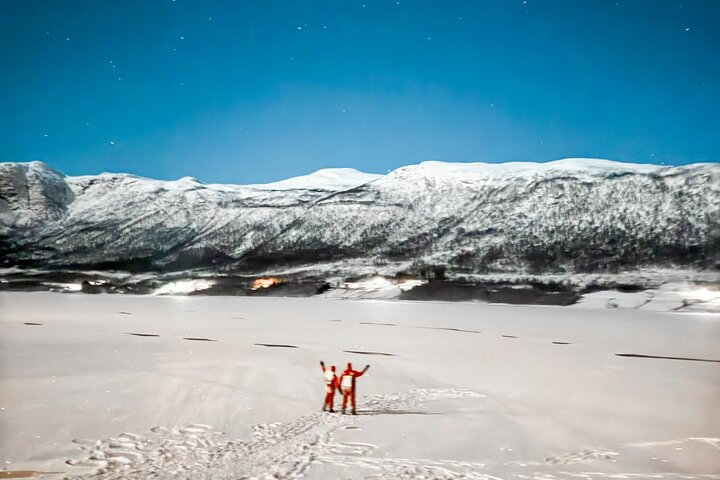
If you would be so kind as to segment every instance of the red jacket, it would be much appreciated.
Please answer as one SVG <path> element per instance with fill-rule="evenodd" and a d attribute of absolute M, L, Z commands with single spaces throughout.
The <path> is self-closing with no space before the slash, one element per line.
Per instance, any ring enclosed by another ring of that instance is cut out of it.
<path fill-rule="evenodd" d="M 343 382 L 343 378 L 347 376 L 351 378 L 351 389 L 355 390 L 355 384 L 356 378 L 361 376 L 367 371 L 368 367 L 366 366 L 362 371 L 358 371 L 351 369 L 347 369 L 341 374 L 339 383 L 342 387 Z"/>

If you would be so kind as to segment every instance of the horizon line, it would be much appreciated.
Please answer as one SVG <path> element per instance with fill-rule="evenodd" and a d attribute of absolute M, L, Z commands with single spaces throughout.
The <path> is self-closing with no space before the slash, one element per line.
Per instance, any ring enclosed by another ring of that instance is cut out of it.
<path fill-rule="evenodd" d="M 508 166 L 513 165 L 531 167 L 554 163 L 578 161 L 593 162 L 605 162 L 630 167 L 638 167 L 645 170 L 687 167 L 720 164 L 716 161 L 706 161 L 678 164 L 639 163 L 592 157 L 565 157 L 560 159 L 541 161 L 471 162 L 457 162 L 432 159 L 423 160 L 417 163 L 410 163 L 382 173 L 363 171 L 353 167 L 324 167 L 304 174 L 281 178 L 273 181 L 261 183 L 205 182 L 192 175 L 183 175 L 172 179 L 150 177 L 133 173 L 127 171 L 121 172 L 104 171 L 97 173 L 87 173 L 76 175 L 70 175 L 54 167 L 46 161 L 40 160 L 33 160 L 22 162 L 0 162 L 0 165 L 6 164 L 27 165 L 38 163 L 66 177 L 76 177 L 110 175 L 123 175 L 147 180 L 173 182 L 185 179 L 191 179 L 203 185 L 221 185 L 254 186 L 271 185 L 289 180 L 311 176 L 323 172 L 342 170 L 351 170 L 360 174 L 383 177 L 391 173 L 405 168 L 427 164 L 442 164 L 456 166 L 466 165 L 471 166 Z"/>

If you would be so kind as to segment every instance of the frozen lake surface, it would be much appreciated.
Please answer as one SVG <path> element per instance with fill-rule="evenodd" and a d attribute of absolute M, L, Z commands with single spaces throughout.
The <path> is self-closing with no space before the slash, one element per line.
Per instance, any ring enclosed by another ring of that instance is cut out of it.
<path fill-rule="evenodd" d="M 397 301 L 357 301 L 316 298 L 172 297 L 0 292 L 0 468 L 4 478 L 51 472 L 46 478 L 228 478 L 392 479 L 417 478 L 520 479 L 602 479 L 607 478 L 720 479 L 720 314 L 605 308 L 605 297 L 582 308 Z M 322 413 L 323 380 L 318 363 L 321 359 L 342 369 L 348 360 L 358 369 L 370 363 L 370 371 L 358 381 L 359 401 L 357 417 Z"/>

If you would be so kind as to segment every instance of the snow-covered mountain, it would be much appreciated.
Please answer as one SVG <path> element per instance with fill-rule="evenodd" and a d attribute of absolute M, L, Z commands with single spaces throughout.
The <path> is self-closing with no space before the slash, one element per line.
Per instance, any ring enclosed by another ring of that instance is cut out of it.
<path fill-rule="evenodd" d="M 242 273 L 262 271 L 301 270 L 329 264 L 349 275 L 366 268 L 412 273 L 442 270 L 464 273 L 504 272 L 595 271 L 678 265 L 715 269 L 720 261 L 720 164 L 699 164 L 677 167 L 618 163 L 605 160 L 569 159 L 546 163 L 507 163 L 503 164 L 426 162 L 404 167 L 383 176 L 362 173 L 351 169 L 324 169 L 313 174 L 269 184 L 247 186 L 204 184 L 188 177 L 175 181 L 159 181 L 123 174 L 69 177 L 42 163 L 0 163 L 0 251 L 2 266 L 60 267 L 145 270 L 177 270 L 202 266 Z"/>

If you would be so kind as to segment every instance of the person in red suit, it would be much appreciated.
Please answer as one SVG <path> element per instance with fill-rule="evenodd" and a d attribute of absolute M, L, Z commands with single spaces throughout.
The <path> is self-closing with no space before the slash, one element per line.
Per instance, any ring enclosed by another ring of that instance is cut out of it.
<path fill-rule="evenodd" d="M 336 373 L 336 368 L 333 364 L 330 369 L 326 369 L 324 362 L 320 361 L 321 368 L 325 378 L 326 384 L 324 402 L 322 410 L 323 411 L 327 410 L 332 413 L 334 412 L 334 397 L 335 393 L 339 388 L 339 382 Z"/>
<path fill-rule="evenodd" d="M 342 374 L 340 378 L 340 387 L 342 394 L 342 413 L 345 414 L 348 399 L 349 399 L 352 407 L 351 413 L 356 416 L 356 378 L 361 376 L 369 369 L 369 365 L 366 365 L 362 371 L 353 370 L 350 362 L 348 362 L 346 370 Z"/>

